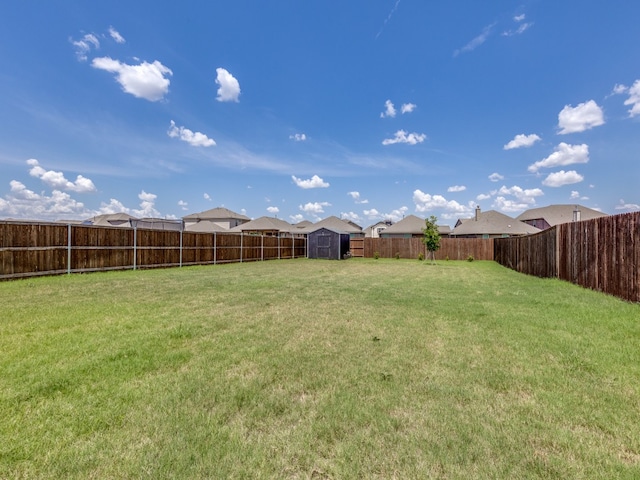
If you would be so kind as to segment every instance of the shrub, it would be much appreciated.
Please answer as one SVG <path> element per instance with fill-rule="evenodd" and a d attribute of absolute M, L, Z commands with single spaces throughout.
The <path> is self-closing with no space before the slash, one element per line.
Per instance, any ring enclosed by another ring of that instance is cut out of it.
<path fill-rule="evenodd" d="M 447 261 L 449 261 L 450 260 L 448 254 L 445 259 Z"/>
<path fill-rule="evenodd" d="M 473 262 L 474 260 L 474 259 L 473 255 L 469 255 L 467 258 L 468 263 L 469 262 Z"/>
<path fill-rule="evenodd" d="M 421 261 L 425 260 L 424 259 L 424 255 L 421 251 L 418 256 L 418 260 Z"/>
<path fill-rule="evenodd" d="M 378 259 L 380 258 L 380 253 L 376 251 L 375 253 L 374 251 L 373 258 L 377 260 Z"/>
<path fill-rule="evenodd" d="M 400 259 L 400 252 L 396 252 L 395 257 L 395 259 Z"/>

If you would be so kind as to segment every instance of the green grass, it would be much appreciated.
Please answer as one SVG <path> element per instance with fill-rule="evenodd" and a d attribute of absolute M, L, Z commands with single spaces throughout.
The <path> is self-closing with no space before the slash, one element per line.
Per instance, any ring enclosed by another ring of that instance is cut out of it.
<path fill-rule="evenodd" d="M 342 262 L 297 260 L 42 278 L 0 283 L 0 478 L 270 478 L 331 479 L 392 478 L 640 478 L 640 307 L 556 280 L 529 278 L 490 262 L 438 262 L 354 259 Z"/>

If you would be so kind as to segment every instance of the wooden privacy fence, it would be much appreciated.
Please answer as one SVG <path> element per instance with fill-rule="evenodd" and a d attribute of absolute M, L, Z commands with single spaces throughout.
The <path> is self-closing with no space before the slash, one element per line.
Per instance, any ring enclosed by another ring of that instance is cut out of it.
<path fill-rule="evenodd" d="M 503 265 L 523 273 L 545 277 L 553 277 L 568 281 L 588 288 L 604 292 L 632 302 L 640 302 L 640 212 L 636 212 L 559 225 L 540 233 L 527 237 L 496 239 L 495 246 L 495 260 Z"/>
<path fill-rule="evenodd" d="M 376 251 L 382 258 L 395 258 L 397 254 L 403 259 L 417 259 L 420 252 L 427 258 L 425 245 L 420 237 L 412 238 L 352 238 L 350 247 L 352 256 L 357 257 L 373 258 Z M 476 260 L 494 260 L 494 252 L 493 239 L 463 238 L 441 238 L 440 247 L 435 256 L 437 260 L 467 260 L 471 255 Z"/>
<path fill-rule="evenodd" d="M 7 279 L 43 275 L 123 269 L 130 269 L 269 260 L 306 257 L 306 239 L 295 237 L 278 237 L 225 233 L 204 233 L 56 224 L 34 223 L 0 222 L 0 279 Z"/>

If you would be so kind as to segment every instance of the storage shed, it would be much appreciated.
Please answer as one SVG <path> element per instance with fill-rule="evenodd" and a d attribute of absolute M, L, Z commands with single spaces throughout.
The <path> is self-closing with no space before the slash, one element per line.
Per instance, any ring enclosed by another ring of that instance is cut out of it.
<path fill-rule="evenodd" d="M 308 233 L 307 240 L 307 257 L 313 259 L 332 259 L 336 260 L 343 259 L 345 254 L 350 250 L 350 233 L 336 231 L 325 227 L 322 227 Z"/>

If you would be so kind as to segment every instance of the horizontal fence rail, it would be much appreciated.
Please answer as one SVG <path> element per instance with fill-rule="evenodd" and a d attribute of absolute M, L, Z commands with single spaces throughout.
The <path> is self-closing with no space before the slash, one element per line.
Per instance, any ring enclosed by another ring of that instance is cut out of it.
<path fill-rule="evenodd" d="M 421 237 L 412 238 L 352 238 L 350 243 L 351 255 L 355 257 L 373 258 L 377 252 L 380 258 L 390 258 L 417 259 L 420 254 L 427 258 L 427 252 Z M 467 260 L 471 256 L 475 260 L 494 260 L 494 252 L 493 239 L 463 238 L 440 238 L 440 248 L 435 255 L 436 260 Z"/>
<path fill-rule="evenodd" d="M 640 212 L 623 214 L 558 225 L 535 235 L 514 238 L 496 239 L 495 246 L 495 260 L 505 266 L 526 274 L 557 278 L 588 288 L 606 293 L 633 302 L 640 302 Z"/>
<path fill-rule="evenodd" d="M 134 269 L 271 260 L 306 257 L 306 238 L 289 236 L 279 237 L 226 233 L 206 233 L 57 224 L 13 222 L 0 222 L 0 280 L 35 276 L 126 269 Z"/>

